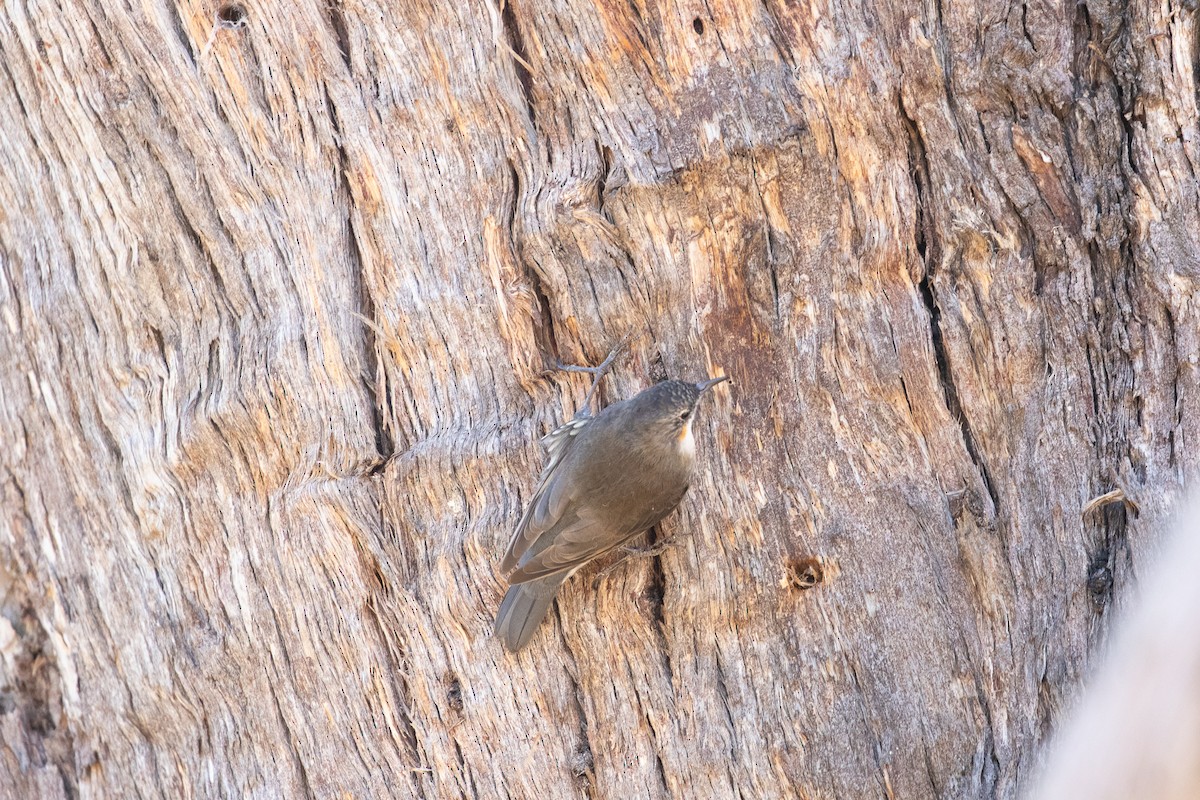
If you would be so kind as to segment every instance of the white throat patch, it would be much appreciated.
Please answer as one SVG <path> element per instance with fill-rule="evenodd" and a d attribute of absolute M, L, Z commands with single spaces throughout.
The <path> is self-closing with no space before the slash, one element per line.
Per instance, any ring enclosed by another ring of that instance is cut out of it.
<path fill-rule="evenodd" d="M 678 444 L 681 454 L 690 457 L 694 456 L 695 450 L 695 442 L 692 433 L 692 419 L 689 418 L 686 423 L 678 439 Z"/>

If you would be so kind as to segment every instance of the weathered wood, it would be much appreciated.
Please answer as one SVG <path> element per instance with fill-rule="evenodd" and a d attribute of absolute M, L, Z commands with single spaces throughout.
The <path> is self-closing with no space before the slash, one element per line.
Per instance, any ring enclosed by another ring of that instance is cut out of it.
<path fill-rule="evenodd" d="M 1200 239 L 1197 198 L 1196 9 L 1154 0 L 1114 3 L 608 2 L 44 3 L 14 0 L 0 10 L 0 586 L 0 796 L 729 797 L 1013 797 L 1082 676 L 1182 485 L 1197 473 Z M 701 469 L 680 513 L 662 526 L 683 543 L 657 557 L 575 576 L 529 649 L 511 657 L 489 636 L 503 584 L 495 566 L 541 465 L 535 439 L 575 411 L 587 378 L 546 371 L 556 361 L 596 361 L 628 330 L 638 335 L 603 394 L 623 398 L 657 378 L 729 374 L 736 383 L 696 423 Z M 1083 512 L 1090 500 L 1119 489 L 1126 498 Z"/>

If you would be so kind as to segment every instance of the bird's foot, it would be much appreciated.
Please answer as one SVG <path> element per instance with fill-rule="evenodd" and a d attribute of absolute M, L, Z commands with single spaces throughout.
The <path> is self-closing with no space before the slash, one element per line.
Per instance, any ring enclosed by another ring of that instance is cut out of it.
<path fill-rule="evenodd" d="M 617 356 L 627 347 L 632 338 L 633 332 L 631 331 L 623 337 L 598 366 L 569 365 L 561 363 L 556 364 L 556 368 L 561 371 L 589 373 L 593 376 L 593 382 L 583 402 L 583 409 L 589 409 L 591 400 L 597 389 L 601 380 L 610 369 Z"/>
<path fill-rule="evenodd" d="M 672 535 L 658 540 L 645 546 L 639 547 L 628 545 L 622 548 L 627 558 L 631 557 L 635 558 L 647 556 L 657 556 L 681 543 L 676 535 Z"/>
<path fill-rule="evenodd" d="M 680 541 L 676 535 L 656 541 L 652 544 L 641 547 L 626 545 L 620 549 L 621 557 L 599 572 L 593 584 L 597 584 L 628 560 L 650 556 L 657 556 L 678 545 Z"/>

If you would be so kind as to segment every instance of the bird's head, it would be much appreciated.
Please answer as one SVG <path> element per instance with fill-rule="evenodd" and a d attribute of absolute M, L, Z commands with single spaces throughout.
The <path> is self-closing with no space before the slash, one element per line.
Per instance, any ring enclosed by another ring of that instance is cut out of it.
<path fill-rule="evenodd" d="M 669 441 L 689 456 L 695 451 L 691 431 L 700 398 L 714 386 L 728 379 L 725 375 L 697 383 L 672 380 L 662 382 L 645 390 L 634 399 L 632 411 L 636 419 L 646 427 L 644 434 L 657 444 Z"/>

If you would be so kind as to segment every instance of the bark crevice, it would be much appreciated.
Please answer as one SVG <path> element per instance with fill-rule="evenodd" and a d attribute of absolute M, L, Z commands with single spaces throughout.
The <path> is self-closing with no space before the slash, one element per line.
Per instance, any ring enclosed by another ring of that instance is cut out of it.
<path fill-rule="evenodd" d="M 737 732 L 735 719 L 729 701 L 729 691 L 720 649 L 714 647 L 715 672 L 717 695 L 721 702 L 724 713 L 726 723 L 730 736 L 729 755 L 731 764 L 736 763 L 740 746 Z"/>
<path fill-rule="evenodd" d="M 914 246 L 923 265 L 923 272 L 918 284 L 919 293 L 928 315 L 931 341 L 936 369 L 943 392 L 943 398 L 947 409 L 958 424 L 965 449 L 971 459 L 992 502 L 992 514 L 999 514 L 1001 506 L 999 495 L 962 404 L 954 377 L 942 328 L 942 311 L 938 301 L 934 278 L 936 270 L 940 267 L 943 251 L 933 213 L 930 207 L 932 189 L 929 156 L 917 122 L 908 112 L 901 93 L 898 99 L 898 110 L 909 139 L 909 166 L 914 188 L 915 205 Z"/>
<path fill-rule="evenodd" d="M 366 608 L 370 613 L 376 635 L 383 644 L 391 662 L 387 673 L 391 678 L 391 689 L 396 698 L 399 711 L 400 732 L 413 764 L 420 765 L 417 769 L 424 769 L 425 760 L 422 756 L 419 740 L 409 705 L 411 693 L 406 676 L 406 665 L 394 642 L 388 633 L 378 611 L 376 595 L 374 592 L 367 597 Z M 382 572 L 375 561 L 372 572 L 379 584 L 383 583 Z"/>
<path fill-rule="evenodd" d="M 283 711 L 274 681 L 267 680 L 267 683 L 277 715 L 277 719 L 285 734 L 288 754 L 296 771 L 306 798 L 316 798 L 316 794 L 311 783 L 307 768 L 301 755 L 296 748 L 296 739 Z"/>
<path fill-rule="evenodd" d="M 64 795 L 71 800 L 79 797 L 79 781 L 74 754 L 75 736 L 63 705 L 62 691 L 64 679 L 46 628 L 32 606 L 27 603 L 28 597 L 23 595 L 19 613 L 4 613 L 2 617 L 10 622 L 16 640 L 5 647 L 12 671 L 7 673 L 0 662 L 0 678 L 8 678 L 9 683 L 0 685 L 0 718 L 11 712 L 20 712 L 22 741 L 8 746 L 23 749 L 32 763 L 41 767 L 52 766 L 61 781 Z M 14 594 L 26 595 L 25 587 L 15 587 L 12 582 L 15 576 L 0 573 L 0 602 L 15 606 Z"/>
<path fill-rule="evenodd" d="M 171 26 L 185 54 L 194 69 L 197 65 L 197 56 L 193 48 L 193 43 L 187 32 L 180 5 L 172 3 L 168 6 L 171 19 Z M 215 18 L 212 24 L 216 24 Z"/>
<path fill-rule="evenodd" d="M 536 130 L 537 122 L 533 91 L 533 78 L 521 30 L 516 18 L 512 3 L 505 0 L 499 0 L 501 21 L 508 48 L 512 55 L 513 66 L 518 80 L 531 126 Z"/>
<path fill-rule="evenodd" d="M 353 72 L 351 55 L 350 38 L 346 20 L 343 0 L 330 0 L 327 7 L 329 21 L 335 36 L 335 41 L 342 59 L 348 71 Z"/>
<path fill-rule="evenodd" d="M 972 671 L 977 702 L 984 719 L 983 738 L 978 746 L 977 755 L 980 759 L 977 768 L 976 776 L 982 789 L 988 790 L 988 794 L 993 794 L 998 781 L 1003 773 L 997 747 L 994 719 L 989 699 L 978 672 Z"/>
<path fill-rule="evenodd" d="M 389 396 L 386 390 L 387 371 L 380 362 L 378 352 L 376 308 L 374 304 L 366 263 L 363 257 L 354 223 L 355 198 L 350 182 L 350 159 L 344 144 L 341 122 L 334 101 L 325 86 L 325 100 L 329 110 L 333 145 L 337 153 L 337 169 L 341 194 L 346 207 L 345 224 L 347 246 L 348 266 L 357 288 L 358 310 L 356 314 L 362 323 L 360 355 L 362 359 L 362 380 L 374 435 L 375 463 L 367 467 L 366 474 L 373 476 L 381 473 L 397 451 L 395 440 L 387 425 L 381 401 Z M 334 3 L 330 8 L 330 15 L 341 14 Z M 331 20 L 341 19 L 331 15 Z"/>
<path fill-rule="evenodd" d="M 661 553 L 656 553 L 651 556 L 648 584 L 645 594 L 650 606 L 651 623 L 667 674 L 673 678 L 674 673 L 670 653 L 664 610 L 667 582 Z M 656 526 L 652 531 L 650 543 L 651 547 L 657 544 L 661 535 L 660 529 Z"/>
<path fill-rule="evenodd" d="M 941 311 L 938 304 L 929 271 L 917 286 L 930 319 L 930 333 L 938 375 L 942 387 L 945 404 L 951 415 L 958 423 L 965 449 L 974 464 L 992 503 L 992 514 L 997 514 L 1001 511 L 1000 499 L 987 465 L 981 454 L 971 426 L 962 406 L 953 374 L 941 326 Z"/>
<path fill-rule="evenodd" d="M 921 723 L 922 734 L 921 739 L 925 776 L 932 791 L 931 797 L 935 797 L 940 798 L 945 796 L 941 787 L 937 779 L 936 770 L 929 748 L 928 735 L 924 722 Z"/>
<path fill-rule="evenodd" d="M 1092 8 L 1082 2 L 1077 6 L 1074 22 L 1076 45 L 1072 68 L 1076 82 L 1084 87 L 1089 101 L 1076 111 L 1080 124 L 1067 129 L 1068 146 L 1090 158 L 1083 166 L 1118 164 L 1111 183 L 1089 187 L 1092 219 L 1086 237 L 1087 264 L 1090 269 L 1091 301 L 1084 311 L 1090 327 L 1084 349 L 1093 407 L 1092 441 L 1096 462 L 1094 477 L 1098 493 L 1114 485 L 1125 491 L 1130 482 L 1145 484 L 1145 470 L 1131 436 L 1131 425 L 1140 426 L 1140 390 L 1131 342 L 1142 335 L 1134 284 L 1137 266 L 1131 235 L 1138 227 L 1132 198 L 1140 176 L 1133 148 L 1138 135 L 1134 123 L 1145 121 L 1138 109 L 1138 91 L 1130 31 L 1129 8 L 1122 6 Z M 1085 579 L 1093 609 L 1101 615 L 1132 570 L 1132 554 L 1128 540 L 1129 515 L 1124 503 L 1103 508 L 1090 522 L 1099 539 L 1092 549 Z M 1172 459 L 1168 432 L 1168 464 Z"/>
<path fill-rule="evenodd" d="M 552 367 L 561 361 L 560 349 L 550 299 L 544 287 L 543 279 L 537 268 L 526 259 L 523 248 L 519 246 L 517 231 L 517 218 L 522 188 L 520 174 L 516 166 L 510 159 L 508 163 L 510 176 L 512 200 L 507 221 L 508 238 L 512 243 L 518 265 L 524 274 L 537 306 L 534 335 L 539 349 Z M 542 324 L 537 324 L 536 320 L 540 320 Z"/>
<path fill-rule="evenodd" d="M 584 689 L 580 682 L 578 674 L 579 661 L 568 640 L 559 602 L 555 599 L 554 606 L 564 650 L 569 660 L 565 671 L 570 682 L 574 705 L 579 721 L 577 732 L 578 742 L 574 752 L 574 758 L 571 768 L 576 780 L 585 784 L 587 796 L 595 796 L 594 753 L 589 736 L 589 724 L 586 712 Z"/>

